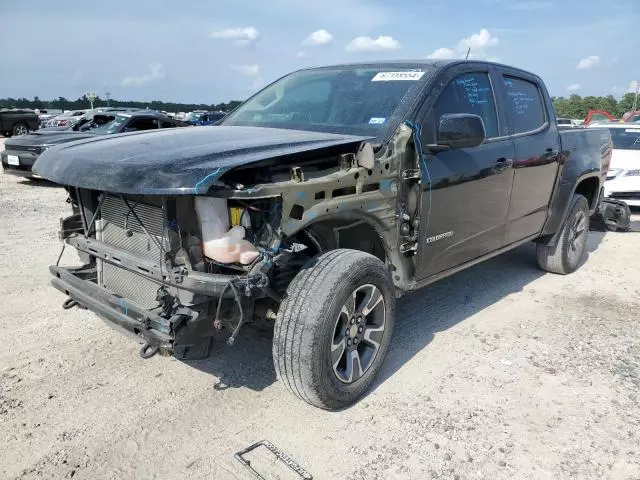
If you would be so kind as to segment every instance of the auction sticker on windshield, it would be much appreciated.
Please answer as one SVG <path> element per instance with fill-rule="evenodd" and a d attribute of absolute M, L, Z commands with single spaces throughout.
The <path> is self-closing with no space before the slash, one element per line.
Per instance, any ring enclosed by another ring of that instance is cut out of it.
<path fill-rule="evenodd" d="M 401 71 L 397 72 L 380 72 L 375 75 L 371 80 L 372 82 L 377 81 L 416 81 L 422 78 L 425 72 L 415 71 Z"/>
<path fill-rule="evenodd" d="M 7 157 L 7 161 L 9 165 L 20 165 L 19 158 L 18 156 L 14 155 L 8 155 Z"/>

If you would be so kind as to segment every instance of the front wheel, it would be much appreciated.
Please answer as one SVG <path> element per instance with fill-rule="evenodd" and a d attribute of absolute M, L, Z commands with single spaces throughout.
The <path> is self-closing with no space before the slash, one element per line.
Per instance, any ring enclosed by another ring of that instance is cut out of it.
<path fill-rule="evenodd" d="M 29 130 L 27 126 L 23 123 L 16 123 L 13 127 L 12 132 L 13 136 L 17 136 L 24 135 L 28 134 Z"/>
<path fill-rule="evenodd" d="M 335 410 L 351 405 L 369 389 L 385 358 L 392 333 L 395 302 L 394 288 L 387 270 L 379 259 L 369 254 L 355 250 L 340 249 L 330 251 L 315 258 L 313 264 L 301 270 L 289 285 L 286 296 L 279 309 L 274 333 L 273 356 L 277 375 L 287 389 L 308 403 L 324 409 Z"/>
<path fill-rule="evenodd" d="M 560 274 L 566 274 L 574 272 L 579 266 L 585 254 L 587 237 L 589 228 L 589 205 L 587 200 L 584 196 L 577 194 L 573 197 L 571 207 L 563 226 L 558 241 L 554 247 L 542 244 L 537 244 L 537 257 L 539 266 L 548 272 Z"/>

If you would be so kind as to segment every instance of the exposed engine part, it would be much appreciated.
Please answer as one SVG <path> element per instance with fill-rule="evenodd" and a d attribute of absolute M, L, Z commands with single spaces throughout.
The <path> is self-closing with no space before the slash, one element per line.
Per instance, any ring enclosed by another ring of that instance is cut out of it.
<path fill-rule="evenodd" d="M 400 231 L 401 235 L 405 236 L 409 236 L 411 233 L 411 225 L 407 222 L 405 221 L 401 223 L 400 227 Z"/>

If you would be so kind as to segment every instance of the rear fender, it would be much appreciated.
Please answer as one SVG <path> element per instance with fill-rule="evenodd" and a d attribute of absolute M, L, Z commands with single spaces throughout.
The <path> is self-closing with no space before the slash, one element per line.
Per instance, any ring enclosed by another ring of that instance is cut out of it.
<path fill-rule="evenodd" d="M 560 183 L 558 186 L 558 193 L 553 202 L 556 205 L 563 205 L 562 209 L 557 209 L 553 213 L 553 203 L 550 208 L 551 212 L 543 229 L 543 234 L 538 240 L 539 243 L 543 243 L 550 246 L 556 246 L 572 204 L 572 200 L 580 184 L 587 179 L 594 178 L 598 183 L 595 197 L 590 203 L 590 213 L 594 212 L 601 198 L 603 189 L 601 183 L 601 178 L 599 172 L 587 172 L 582 175 L 573 183 Z"/>

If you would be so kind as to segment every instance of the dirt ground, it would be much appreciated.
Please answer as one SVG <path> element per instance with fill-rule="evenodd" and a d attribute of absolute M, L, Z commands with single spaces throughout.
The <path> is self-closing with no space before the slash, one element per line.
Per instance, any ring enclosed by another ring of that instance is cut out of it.
<path fill-rule="evenodd" d="M 268 439 L 318 479 L 640 479 L 640 218 L 634 216 L 634 233 L 590 233 L 587 261 L 577 273 L 565 277 L 542 273 L 536 266 L 534 248 L 528 245 L 400 299 L 393 345 L 374 390 L 354 407 L 333 414 L 313 408 L 290 396 L 276 379 L 272 364 L 269 331 L 244 330 L 233 348 L 217 344 L 210 360 L 186 363 L 158 355 L 146 361 L 138 356 L 139 345 L 87 311 L 61 309 L 64 296 L 49 286 L 48 265 L 55 262 L 61 245 L 57 238 L 58 219 L 67 213 L 64 191 L 50 185 L 0 174 L 0 279 L 3 312 L 0 318 L 0 479 L 70 478 L 79 479 L 253 479 L 232 454 L 258 440 Z M 267 478 L 297 478 L 271 461 L 266 454 L 252 457 Z M 70 252 L 62 261 L 72 265 L 76 257 Z M 221 382 L 229 388 L 213 388 Z"/>

